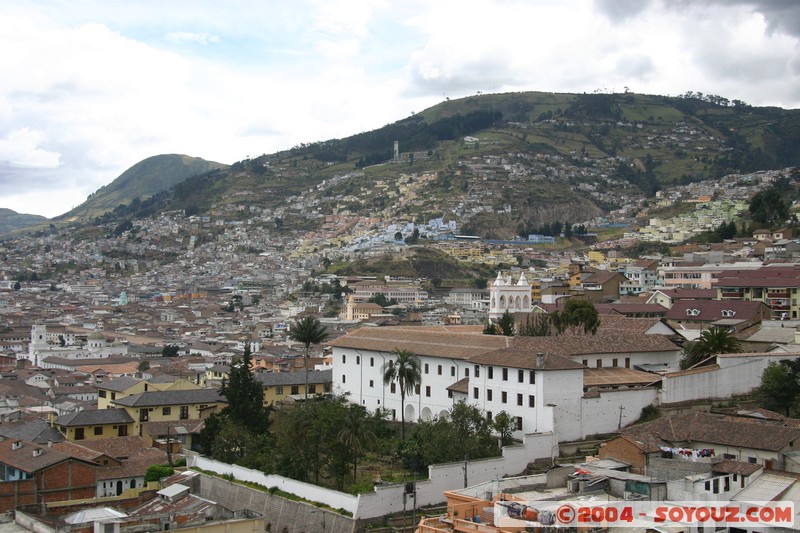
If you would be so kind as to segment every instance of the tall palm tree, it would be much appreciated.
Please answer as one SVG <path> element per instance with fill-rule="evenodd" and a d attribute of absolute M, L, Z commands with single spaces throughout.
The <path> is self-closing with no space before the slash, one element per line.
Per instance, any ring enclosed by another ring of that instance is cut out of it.
<path fill-rule="evenodd" d="M 406 395 L 413 394 L 416 386 L 421 383 L 421 373 L 420 369 L 421 365 L 419 358 L 411 351 L 402 349 L 395 349 L 392 353 L 396 356 L 396 360 L 389 359 L 384 365 L 383 370 L 383 378 L 384 384 L 388 385 L 396 381 L 400 389 L 401 401 L 401 438 L 403 442 L 405 438 L 405 399 Z"/>
<path fill-rule="evenodd" d="M 717 327 L 713 327 L 702 332 L 699 338 L 685 347 L 686 356 L 681 366 L 685 368 L 689 368 L 697 365 L 715 355 L 725 353 L 740 353 L 742 350 L 740 341 L 733 336 L 730 330 Z"/>
<path fill-rule="evenodd" d="M 308 371 L 309 349 L 311 344 L 317 344 L 322 342 L 328 337 L 327 328 L 321 325 L 318 319 L 312 316 L 306 316 L 291 325 L 289 332 L 289 338 L 303 344 L 305 348 L 304 355 L 305 381 L 305 400 L 308 401 Z"/>
<path fill-rule="evenodd" d="M 369 419 L 365 408 L 359 405 L 352 404 L 348 406 L 348 410 L 341 429 L 338 434 L 338 440 L 345 447 L 350 448 L 353 458 L 353 482 L 356 483 L 357 469 L 357 464 L 360 457 L 367 448 L 374 445 L 377 440 L 375 434 L 369 427 Z"/>

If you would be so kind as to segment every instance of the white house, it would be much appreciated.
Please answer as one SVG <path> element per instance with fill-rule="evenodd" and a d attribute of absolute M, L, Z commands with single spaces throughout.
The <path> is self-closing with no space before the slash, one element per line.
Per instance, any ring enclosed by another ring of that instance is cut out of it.
<path fill-rule="evenodd" d="M 516 422 L 517 436 L 527 433 L 557 431 L 559 441 L 583 438 L 589 435 L 611 431 L 638 418 L 642 408 L 656 401 L 658 376 L 633 369 L 633 363 L 658 362 L 677 369 L 678 349 L 663 337 L 635 331 L 544 337 L 507 337 L 481 334 L 481 327 L 391 327 L 387 328 L 361 328 L 329 343 L 333 349 L 333 386 L 335 391 L 348 393 L 349 400 L 371 410 L 386 409 L 398 420 L 402 409 L 407 421 L 427 420 L 437 416 L 446 416 L 456 401 L 464 400 L 493 417 L 503 410 Z M 415 392 L 407 396 L 403 406 L 397 383 L 384 384 L 383 375 L 386 365 L 395 359 L 394 350 L 408 350 L 419 356 L 421 380 Z M 583 358 L 595 364 L 601 360 L 600 369 L 588 369 Z"/>

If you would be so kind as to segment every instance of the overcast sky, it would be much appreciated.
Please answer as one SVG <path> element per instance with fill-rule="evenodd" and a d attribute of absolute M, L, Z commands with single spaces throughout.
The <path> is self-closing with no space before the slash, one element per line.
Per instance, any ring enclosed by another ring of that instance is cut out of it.
<path fill-rule="evenodd" d="M 374 0 L 96 0 L 28 1 L 2 0 L 0 8 L 0 207 L 54 217 L 80 204 L 90 194 L 142 159 L 157 154 L 180 153 L 226 163 L 290 148 L 296 144 L 346 136 L 382 126 L 443 101 L 472 94 L 515 91 L 591 92 L 597 90 L 673 95 L 695 91 L 743 100 L 750 104 L 800 108 L 800 2 L 793 0 Z"/>

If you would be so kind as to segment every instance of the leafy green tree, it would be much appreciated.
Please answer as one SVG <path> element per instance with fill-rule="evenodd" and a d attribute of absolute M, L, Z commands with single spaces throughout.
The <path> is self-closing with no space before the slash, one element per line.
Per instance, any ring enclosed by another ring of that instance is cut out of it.
<path fill-rule="evenodd" d="M 555 311 L 549 315 L 551 324 L 556 330 L 558 334 L 562 334 L 568 330 L 577 333 L 581 331 L 585 334 L 591 333 L 593 335 L 597 332 L 600 322 L 598 313 L 592 302 L 585 300 L 581 300 L 569 298 L 561 311 Z"/>
<path fill-rule="evenodd" d="M 496 322 L 489 321 L 485 327 L 484 326 L 483 334 L 491 335 L 516 336 L 516 325 L 514 317 L 507 309 L 504 314 Z"/>
<path fill-rule="evenodd" d="M 702 332 L 697 340 L 684 346 L 684 351 L 685 355 L 680 364 L 682 369 L 687 369 L 695 366 L 705 361 L 715 355 L 723 353 L 739 353 L 742 351 L 740 342 L 732 334 L 729 330 L 723 328 L 713 327 Z"/>
<path fill-rule="evenodd" d="M 162 352 L 162 356 L 165 357 L 175 357 L 178 355 L 179 351 L 179 347 L 175 345 L 167 345 L 163 347 Z"/>
<path fill-rule="evenodd" d="M 396 349 L 392 352 L 397 359 L 390 359 L 383 365 L 383 380 L 386 385 L 396 382 L 400 390 L 401 400 L 401 440 L 405 442 L 405 399 L 407 395 L 413 394 L 416 387 L 421 381 L 421 364 L 419 359 L 412 351 L 401 349 Z"/>
<path fill-rule="evenodd" d="M 256 380 L 251 367 L 251 352 L 249 342 L 245 347 L 242 357 L 234 359 L 230 367 L 227 379 L 223 379 L 220 393 L 228 399 L 228 404 L 223 411 L 233 422 L 252 432 L 262 432 L 267 429 L 268 421 L 267 413 L 263 405 L 263 386 Z"/>
<path fill-rule="evenodd" d="M 522 336 L 549 336 L 551 332 L 551 327 L 549 317 L 543 313 L 531 313 L 527 316 L 525 325 L 520 328 L 519 335 Z"/>
<path fill-rule="evenodd" d="M 305 392 L 305 400 L 308 401 L 308 373 L 309 351 L 310 345 L 321 343 L 328 337 L 327 328 L 321 325 L 318 319 L 312 316 L 306 316 L 291 325 L 289 332 L 289 338 L 304 345 Z"/>
<path fill-rule="evenodd" d="M 776 363 L 771 363 L 763 372 L 760 386 L 756 390 L 754 396 L 759 405 L 764 408 L 780 412 L 788 416 L 797 409 L 800 398 L 800 361 L 786 359 Z"/>
<path fill-rule="evenodd" d="M 513 419 L 504 411 L 502 411 L 495 416 L 493 423 L 493 427 L 500 436 L 501 446 L 506 446 L 512 442 L 512 433 L 515 428 Z"/>
<path fill-rule="evenodd" d="M 338 435 L 338 441 L 344 446 L 350 449 L 353 462 L 353 481 L 356 482 L 357 478 L 357 469 L 358 461 L 365 451 L 374 446 L 376 442 L 376 438 L 375 433 L 371 430 L 369 416 L 364 407 L 356 404 L 350 404 L 347 409 L 347 414 L 344 420 L 344 423 Z"/>
<path fill-rule="evenodd" d="M 139 372 L 146 372 L 150 367 L 150 362 L 146 360 L 142 360 L 138 365 L 137 368 Z"/>
<path fill-rule="evenodd" d="M 749 207 L 749 212 L 753 220 L 759 223 L 769 226 L 777 224 L 781 224 L 789 218 L 789 207 L 784 200 L 779 189 L 774 186 L 769 189 L 756 193 L 752 198 Z"/>

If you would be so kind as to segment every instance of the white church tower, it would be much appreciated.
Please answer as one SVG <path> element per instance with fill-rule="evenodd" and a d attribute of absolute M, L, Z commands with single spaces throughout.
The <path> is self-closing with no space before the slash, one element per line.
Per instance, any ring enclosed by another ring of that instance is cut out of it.
<path fill-rule="evenodd" d="M 499 271 L 497 277 L 490 287 L 490 294 L 489 319 L 493 320 L 497 320 L 507 311 L 510 313 L 528 313 L 532 311 L 531 285 L 527 280 L 523 271 L 515 284 L 510 275 L 504 277 Z"/>
<path fill-rule="evenodd" d="M 17 358 L 26 358 L 31 361 L 34 365 L 38 365 L 40 352 L 44 352 L 50 349 L 47 340 L 47 327 L 43 324 L 34 324 L 32 327 L 28 353 L 27 356 L 20 354 Z"/>

